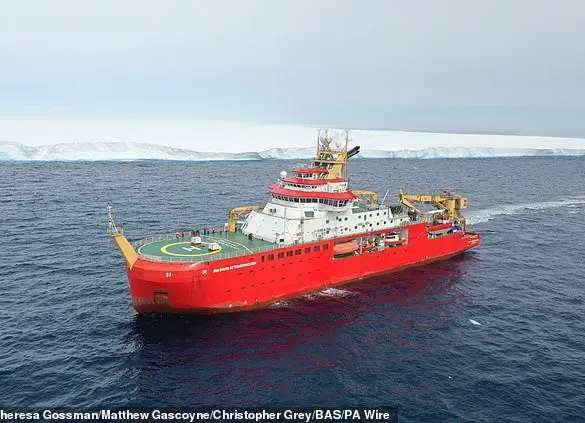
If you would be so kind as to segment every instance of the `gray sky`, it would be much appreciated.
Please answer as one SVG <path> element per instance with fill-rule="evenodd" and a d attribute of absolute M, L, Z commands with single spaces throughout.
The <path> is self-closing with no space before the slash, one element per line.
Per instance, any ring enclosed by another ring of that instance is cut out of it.
<path fill-rule="evenodd" d="M 0 2 L 0 115 L 55 115 L 171 117 L 290 123 L 323 123 L 374 128 L 438 130 L 472 130 L 489 132 L 539 130 L 539 125 L 548 120 L 549 125 L 570 131 L 580 131 L 585 103 L 585 3 L 579 0 L 464 0 L 344 1 L 312 0 L 282 1 L 105 0 L 21 0 Z"/>

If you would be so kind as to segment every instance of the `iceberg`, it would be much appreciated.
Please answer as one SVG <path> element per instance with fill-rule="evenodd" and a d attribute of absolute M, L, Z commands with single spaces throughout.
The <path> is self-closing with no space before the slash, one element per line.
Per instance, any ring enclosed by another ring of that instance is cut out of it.
<path fill-rule="evenodd" d="M 228 152 L 204 152 L 153 144 L 130 142 L 94 142 L 60 143 L 51 145 L 29 146 L 14 142 L 0 142 L 0 160 L 5 161 L 115 161 L 148 160 L 203 161 L 240 161 L 310 159 L 315 153 L 314 147 L 276 148 L 255 152 L 232 153 Z M 430 147 L 421 149 L 386 150 L 364 149 L 355 157 L 359 159 L 418 159 L 463 158 L 516 157 L 531 156 L 585 156 L 585 149 L 546 149 L 471 147 Z"/>
<path fill-rule="evenodd" d="M 312 146 L 316 131 L 313 127 L 298 125 L 253 124 L 183 120 L 132 120 L 98 119 L 92 120 L 21 117 L 0 117 L 0 142 L 0 157 L 1 161 L 90 161 L 165 160 L 200 161 L 227 160 L 286 160 L 311 158 L 316 151 Z M 351 145 L 359 145 L 362 151 L 355 157 L 363 159 L 418 159 L 512 157 L 529 156 L 585 156 L 585 138 L 573 138 L 500 135 L 432 133 L 374 130 L 352 130 L 349 135 Z M 329 132 L 339 140 L 345 139 L 342 131 L 333 129 Z"/>
<path fill-rule="evenodd" d="M 231 153 L 201 152 L 159 145 L 129 142 L 130 143 L 98 142 L 61 143 L 52 145 L 34 146 L 27 146 L 20 143 L 0 142 L 0 160 L 7 161 L 119 161 L 142 160 L 210 161 L 215 160 L 263 160 L 257 152 Z"/>
<path fill-rule="evenodd" d="M 542 156 L 576 156 L 585 155 L 585 149 L 556 149 L 504 148 L 478 147 L 431 147 L 418 150 L 400 150 L 396 151 L 366 150 L 361 153 L 361 157 L 366 158 L 401 158 L 424 159 L 451 158 L 474 158 L 507 157 Z"/>

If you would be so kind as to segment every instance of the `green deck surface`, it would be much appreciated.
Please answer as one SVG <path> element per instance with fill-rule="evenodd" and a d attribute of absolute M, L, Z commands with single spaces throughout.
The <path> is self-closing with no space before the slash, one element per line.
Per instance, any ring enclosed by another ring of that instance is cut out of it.
<path fill-rule="evenodd" d="M 136 249 L 139 254 L 155 260 L 166 261 L 182 261 L 191 262 L 216 260 L 229 257 L 244 255 L 260 251 L 265 251 L 277 245 L 258 239 L 249 240 L 247 236 L 240 233 L 217 233 L 209 235 L 201 235 L 202 243 L 201 245 L 192 246 L 190 242 L 190 235 L 186 234 L 184 238 L 174 238 L 143 243 Z M 209 251 L 208 245 L 213 242 L 219 243 L 221 249 L 218 251 Z"/>

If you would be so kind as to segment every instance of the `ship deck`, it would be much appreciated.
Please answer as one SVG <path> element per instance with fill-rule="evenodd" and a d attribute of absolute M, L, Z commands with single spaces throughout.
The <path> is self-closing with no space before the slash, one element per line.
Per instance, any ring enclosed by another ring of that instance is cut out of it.
<path fill-rule="evenodd" d="M 276 244 L 257 239 L 250 240 L 247 236 L 240 233 L 228 233 L 227 232 L 207 235 L 201 235 L 202 241 L 202 245 L 191 245 L 189 233 L 182 238 L 177 238 L 175 234 L 149 238 L 137 242 L 133 244 L 138 254 L 141 258 L 153 261 L 174 262 L 190 262 L 209 261 L 239 256 L 264 251 L 270 250 L 276 247 Z M 220 249 L 216 251 L 210 251 L 208 248 L 209 244 L 215 242 L 220 245 Z"/>

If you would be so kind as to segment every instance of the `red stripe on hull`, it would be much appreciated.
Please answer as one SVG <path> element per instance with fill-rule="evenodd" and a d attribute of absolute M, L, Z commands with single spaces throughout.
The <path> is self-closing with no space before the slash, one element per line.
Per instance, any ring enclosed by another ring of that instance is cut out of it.
<path fill-rule="evenodd" d="M 478 245 L 480 241 L 478 234 L 460 232 L 434 239 L 428 239 L 426 225 L 423 223 L 409 226 L 408 244 L 356 256 L 333 259 L 333 240 L 288 247 L 273 251 L 208 262 L 190 263 L 157 263 L 141 260 L 137 261 L 132 270 L 127 270 L 131 291 L 133 305 L 138 313 L 188 313 L 211 314 L 251 310 L 265 307 L 273 303 L 299 297 L 308 293 L 361 280 L 452 257 Z M 278 258 L 279 251 L 285 254 L 283 258 Z M 267 258 L 273 254 L 273 261 Z"/>

